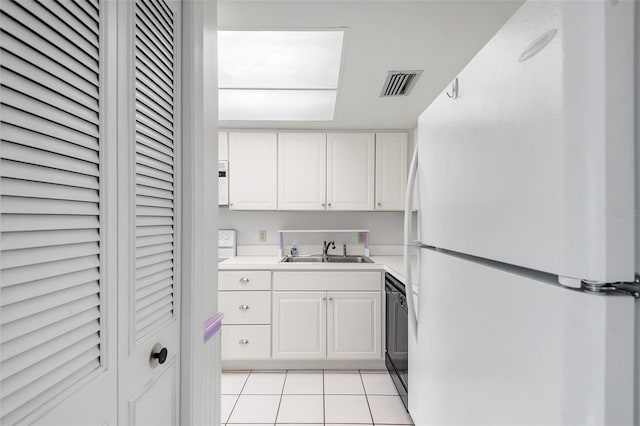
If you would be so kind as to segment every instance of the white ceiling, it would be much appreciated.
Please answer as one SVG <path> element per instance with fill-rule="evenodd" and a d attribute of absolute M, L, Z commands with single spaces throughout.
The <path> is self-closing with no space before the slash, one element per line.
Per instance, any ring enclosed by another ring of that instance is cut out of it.
<path fill-rule="evenodd" d="M 218 25 L 220 29 L 294 29 L 347 27 L 343 72 L 339 89 L 334 122 L 317 122 L 219 121 L 220 128 L 347 129 L 415 129 L 418 116 L 517 9 L 523 1 L 486 0 L 478 1 L 447 0 L 409 1 L 354 1 L 338 0 L 272 1 L 224 0 L 218 2 Z M 378 97 L 388 70 L 420 70 L 424 70 L 409 96 L 385 98 Z"/>

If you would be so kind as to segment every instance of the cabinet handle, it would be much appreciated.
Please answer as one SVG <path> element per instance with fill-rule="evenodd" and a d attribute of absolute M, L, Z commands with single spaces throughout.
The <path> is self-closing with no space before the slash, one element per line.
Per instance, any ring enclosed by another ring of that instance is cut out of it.
<path fill-rule="evenodd" d="M 325 203 L 321 203 L 321 206 L 324 207 L 325 207 Z"/>
<path fill-rule="evenodd" d="M 249 306 L 247 305 L 240 305 L 239 308 L 241 310 L 248 310 L 249 308 Z"/>
<path fill-rule="evenodd" d="M 239 281 L 241 284 L 245 284 L 249 283 L 250 279 L 245 277 L 241 278 L 240 277 Z"/>
<path fill-rule="evenodd" d="M 322 301 L 326 301 L 327 300 L 325 296 L 324 298 L 323 296 Z"/>
<path fill-rule="evenodd" d="M 381 206 L 381 202 L 378 202 L 377 205 L 380 206 Z"/>
<path fill-rule="evenodd" d="M 329 301 L 333 301 L 333 297 L 329 297 Z"/>
<path fill-rule="evenodd" d="M 328 207 L 331 207 L 333 205 L 330 203 L 328 203 Z"/>
<path fill-rule="evenodd" d="M 239 344 L 241 344 L 245 345 L 249 343 L 250 342 L 246 339 L 241 339 L 240 341 L 239 339 Z"/>

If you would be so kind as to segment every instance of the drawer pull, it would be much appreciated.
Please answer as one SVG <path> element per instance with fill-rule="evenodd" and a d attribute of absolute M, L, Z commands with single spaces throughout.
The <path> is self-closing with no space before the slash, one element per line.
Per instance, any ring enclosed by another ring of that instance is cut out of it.
<path fill-rule="evenodd" d="M 239 308 L 241 310 L 248 310 L 249 308 L 249 306 L 247 305 L 240 305 Z"/>
<path fill-rule="evenodd" d="M 246 339 L 241 339 L 240 341 L 239 339 L 239 344 L 241 344 L 245 345 L 249 343 L 250 342 Z"/>
<path fill-rule="evenodd" d="M 241 284 L 245 284 L 249 283 L 250 279 L 245 277 L 241 278 L 240 277 L 239 281 Z"/>

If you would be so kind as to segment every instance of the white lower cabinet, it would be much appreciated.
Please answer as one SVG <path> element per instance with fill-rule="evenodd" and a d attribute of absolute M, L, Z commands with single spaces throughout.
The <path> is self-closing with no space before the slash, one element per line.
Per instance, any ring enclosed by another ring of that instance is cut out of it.
<path fill-rule="evenodd" d="M 284 360 L 298 361 L 329 360 L 382 360 L 383 349 L 382 336 L 383 309 L 382 300 L 383 276 L 381 272 L 371 270 L 311 271 L 264 271 L 239 270 L 219 272 L 219 310 L 225 313 L 221 332 L 222 361 L 246 361 L 250 367 L 253 361 Z"/>
<path fill-rule="evenodd" d="M 326 357 L 326 292 L 273 292 L 273 359 L 321 359 Z"/>
<path fill-rule="evenodd" d="M 271 325 L 223 325 L 221 333 L 221 359 L 226 360 L 268 359 L 269 359 L 271 354 L 271 347 L 270 343 L 271 337 Z"/>
<path fill-rule="evenodd" d="M 274 359 L 380 359 L 382 355 L 381 328 L 381 293 L 377 292 L 281 292 L 275 291 L 273 295 L 273 339 L 272 343 Z"/>
<path fill-rule="evenodd" d="M 221 360 L 263 360 L 271 358 L 271 271 L 220 271 L 219 277 L 218 310 L 224 313 L 221 335 Z"/>
<path fill-rule="evenodd" d="M 223 324 L 233 324 L 237 325 L 246 324 L 270 324 L 271 320 L 271 291 L 223 291 L 219 293 L 219 305 L 220 309 L 225 315 L 223 318 Z"/>
<path fill-rule="evenodd" d="M 382 356 L 381 329 L 381 292 L 327 292 L 327 358 L 334 359 L 377 359 Z"/>

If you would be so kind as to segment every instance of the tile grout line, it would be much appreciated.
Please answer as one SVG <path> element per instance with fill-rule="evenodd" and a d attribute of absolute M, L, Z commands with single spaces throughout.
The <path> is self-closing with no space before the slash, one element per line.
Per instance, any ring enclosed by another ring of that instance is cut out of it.
<path fill-rule="evenodd" d="M 360 377 L 363 388 L 364 393 L 371 419 L 371 424 L 374 425 L 375 425 L 375 423 L 373 417 L 372 412 L 369 401 L 367 392 L 362 375 L 362 374 L 361 370 L 358 370 L 359 377 Z"/>
<path fill-rule="evenodd" d="M 278 408 L 276 413 L 276 417 L 274 421 L 274 426 L 278 423 L 277 422 L 281 405 L 284 393 L 284 387 L 285 389 L 288 373 L 289 370 L 285 370 L 285 379 L 284 379 L 280 395 L 280 399 L 278 404 Z"/>
<path fill-rule="evenodd" d="M 226 420 L 224 423 L 226 425 L 229 421 L 238 402 L 244 388 L 245 387 L 249 377 L 251 374 L 252 370 L 249 370 L 249 371 L 240 391 L 240 393 L 238 394 Z"/>
<path fill-rule="evenodd" d="M 326 404 L 325 391 L 326 393 L 325 386 L 325 371 L 323 368 L 322 373 L 322 387 L 323 409 L 323 425 L 327 426 L 326 425 Z"/>

